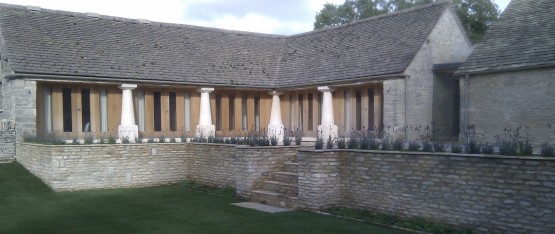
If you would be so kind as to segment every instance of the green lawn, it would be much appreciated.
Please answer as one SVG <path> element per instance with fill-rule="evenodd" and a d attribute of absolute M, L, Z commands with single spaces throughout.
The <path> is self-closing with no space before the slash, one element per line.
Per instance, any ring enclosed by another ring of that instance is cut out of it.
<path fill-rule="evenodd" d="M 17 163 L 0 164 L 0 233 L 304 233 L 408 233 L 403 231 L 369 224 L 300 211 L 273 214 L 237 207 L 229 204 L 238 201 L 233 198 L 216 196 L 188 190 L 178 185 L 171 185 L 146 188 L 105 190 L 55 193 Z"/>

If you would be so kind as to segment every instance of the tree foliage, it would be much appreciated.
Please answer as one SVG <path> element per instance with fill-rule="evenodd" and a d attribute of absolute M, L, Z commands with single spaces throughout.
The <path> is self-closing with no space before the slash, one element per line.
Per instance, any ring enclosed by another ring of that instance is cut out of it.
<path fill-rule="evenodd" d="M 323 9 L 315 16 L 314 29 L 317 29 L 344 24 L 357 20 L 413 7 L 440 1 L 438 0 L 346 0 L 343 4 L 337 5 L 329 3 L 325 4 Z M 480 40 L 491 25 L 499 16 L 498 6 L 490 0 L 452 0 L 456 12 L 461 20 L 462 25 L 465 29 L 470 39 L 474 42 Z"/>

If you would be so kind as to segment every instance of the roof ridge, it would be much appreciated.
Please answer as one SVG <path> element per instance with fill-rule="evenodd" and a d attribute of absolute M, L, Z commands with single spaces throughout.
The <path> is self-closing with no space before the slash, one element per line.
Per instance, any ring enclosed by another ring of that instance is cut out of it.
<path fill-rule="evenodd" d="M 273 38 L 284 38 L 289 36 L 284 35 L 253 32 L 246 31 L 225 29 L 210 27 L 186 24 L 175 23 L 154 21 L 147 19 L 137 19 L 115 16 L 105 15 L 92 12 L 87 12 L 85 13 L 61 10 L 51 9 L 33 6 L 25 6 L 12 4 L 0 3 L 0 9 L 4 8 L 11 9 L 28 11 L 40 13 L 45 13 L 62 15 L 78 17 L 89 18 L 95 18 L 105 20 L 111 20 L 119 22 L 123 22 L 141 24 L 156 26 L 162 26 L 178 28 L 184 28 L 201 31 L 224 32 L 229 33 L 242 34 L 246 34 L 251 36 L 255 36 Z"/>
<path fill-rule="evenodd" d="M 450 0 L 443 0 L 431 3 L 419 6 L 409 8 L 402 10 L 378 15 L 362 19 L 357 20 L 344 24 L 318 29 L 311 31 L 301 33 L 288 36 L 289 37 L 303 36 L 305 35 L 327 31 L 334 30 L 359 24 L 384 18 L 386 18 L 398 15 L 420 10 L 438 5 L 452 5 Z"/>

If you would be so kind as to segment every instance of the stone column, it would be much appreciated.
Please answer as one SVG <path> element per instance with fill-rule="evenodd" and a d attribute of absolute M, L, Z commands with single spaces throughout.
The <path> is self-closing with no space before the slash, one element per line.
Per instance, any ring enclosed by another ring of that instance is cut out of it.
<path fill-rule="evenodd" d="M 277 137 L 279 143 L 283 141 L 284 126 L 282 122 L 281 116 L 280 101 L 280 97 L 279 97 L 282 93 L 274 91 L 268 93 L 273 96 L 272 100 L 271 113 L 270 121 L 268 127 L 268 137 L 273 137 L 273 136 Z"/>
<path fill-rule="evenodd" d="M 323 93 L 322 108 L 322 114 L 321 123 L 318 127 L 318 136 L 324 140 L 325 144 L 330 136 L 332 140 L 337 138 L 338 129 L 337 125 L 334 124 L 334 120 L 333 101 L 332 93 L 335 89 L 332 89 L 327 86 L 320 86 L 317 90 Z"/>
<path fill-rule="evenodd" d="M 138 125 L 135 124 L 134 109 L 133 105 L 132 90 L 138 86 L 135 84 L 123 84 L 119 87 L 122 91 L 122 98 L 121 119 L 120 124 L 118 127 L 118 133 L 119 139 L 123 141 L 125 139 L 129 140 L 129 142 L 134 143 L 136 138 L 138 137 Z"/>
<path fill-rule="evenodd" d="M 196 137 L 204 137 L 215 136 L 215 125 L 212 124 L 211 110 L 210 105 L 210 98 L 209 93 L 215 90 L 213 88 L 201 88 L 196 91 L 201 92 L 200 108 L 199 123 L 197 126 L 197 130 Z"/>

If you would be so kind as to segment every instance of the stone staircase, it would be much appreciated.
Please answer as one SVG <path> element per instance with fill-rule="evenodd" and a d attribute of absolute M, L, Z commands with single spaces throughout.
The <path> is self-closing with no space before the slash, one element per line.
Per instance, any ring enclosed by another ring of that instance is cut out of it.
<path fill-rule="evenodd" d="M 286 208 L 297 208 L 298 200 L 298 163 L 294 162 L 285 162 L 283 168 L 284 171 L 273 172 L 268 180 L 264 180 L 258 189 L 252 191 L 251 201 L 274 206 Z"/>

